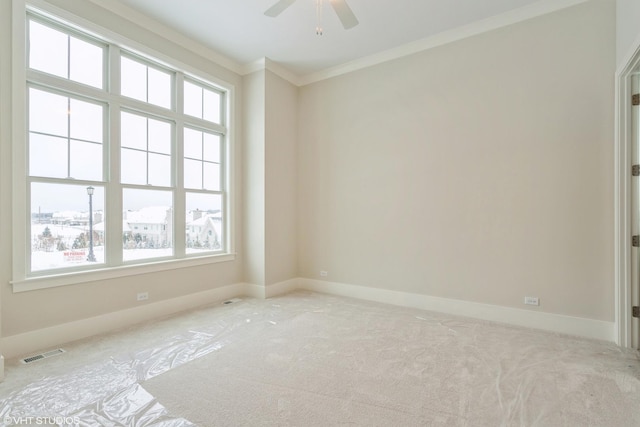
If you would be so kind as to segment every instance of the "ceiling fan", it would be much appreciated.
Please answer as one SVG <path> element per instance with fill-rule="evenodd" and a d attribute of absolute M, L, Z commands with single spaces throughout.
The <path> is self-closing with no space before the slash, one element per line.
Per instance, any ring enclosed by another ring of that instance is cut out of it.
<path fill-rule="evenodd" d="M 355 27 L 359 22 L 351 9 L 346 2 L 346 0 L 329 0 L 330 3 L 342 24 L 345 29 L 349 29 Z M 297 0 L 279 0 L 265 12 L 265 15 L 271 17 L 276 17 L 295 2 Z M 316 32 L 318 35 L 322 35 L 321 21 L 322 9 L 322 0 L 316 0 L 316 4 L 318 21 Z"/>

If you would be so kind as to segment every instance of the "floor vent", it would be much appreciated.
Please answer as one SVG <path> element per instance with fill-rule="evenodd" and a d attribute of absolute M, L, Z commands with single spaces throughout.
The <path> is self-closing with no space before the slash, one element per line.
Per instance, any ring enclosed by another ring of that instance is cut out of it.
<path fill-rule="evenodd" d="M 232 298 L 234 299 L 227 300 L 222 303 L 225 305 L 226 305 L 234 303 L 241 301 L 241 299 L 239 298 Z"/>
<path fill-rule="evenodd" d="M 65 352 L 65 350 L 59 348 L 51 351 L 32 356 L 22 359 L 22 363 L 26 364 L 34 362 L 38 360 L 40 360 L 58 355 L 59 355 Z"/>

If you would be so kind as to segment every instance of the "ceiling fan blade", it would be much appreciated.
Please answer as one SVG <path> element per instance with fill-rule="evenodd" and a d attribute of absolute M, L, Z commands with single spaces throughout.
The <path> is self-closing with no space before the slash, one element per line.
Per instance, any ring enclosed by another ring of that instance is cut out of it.
<path fill-rule="evenodd" d="M 280 0 L 271 7 L 264 13 L 265 15 L 271 17 L 275 17 L 282 13 L 283 11 L 293 4 L 296 0 Z"/>
<path fill-rule="evenodd" d="M 342 24 L 345 29 L 349 29 L 356 26 L 359 22 L 351 9 L 348 5 L 345 0 L 330 0 L 331 4 Z"/>

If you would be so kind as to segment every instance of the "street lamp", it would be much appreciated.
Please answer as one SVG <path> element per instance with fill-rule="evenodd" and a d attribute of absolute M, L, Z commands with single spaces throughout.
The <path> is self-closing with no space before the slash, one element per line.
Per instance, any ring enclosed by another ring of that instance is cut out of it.
<path fill-rule="evenodd" d="M 94 187 L 90 186 L 87 189 L 87 193 L 89 196 L 89 253 L 86 261 L 97 262 L 93 251 L 93 222 L 92 201 L 92 197 L 94 193 Z"/>

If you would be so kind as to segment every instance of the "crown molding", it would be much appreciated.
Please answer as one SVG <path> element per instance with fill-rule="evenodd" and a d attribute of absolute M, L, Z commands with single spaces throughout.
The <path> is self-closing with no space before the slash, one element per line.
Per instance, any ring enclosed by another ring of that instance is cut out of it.
<path fill-rule="evenodd" d="M 241 71 L 243 67 L 241 64 L 226 56 L 196 41 L 181 33 L 118 1 L 108 0 L 89 0 L 90 2 L 123 18 L 136 24 L 135 25 L 150 31 L 185 48 L 190 51 L 215 63 L 237 74 L 242 75 Z"/>
<path fill-rule="evenodd" d="M 283 79 L 296 86 L 301 86 L 301 80 L 300 76 L 292 72 L 284 66 L 266 57 L 260 59 L 251 63 L 246 64 L 241 67 L 240 74 L 244 76 L 259 71 L 266 70 L 270 71 Z"/>
<path fill-rule="evenodd" d="M 189 50 L 218 64 L 241 76 L 247 75 L 260 70 L 268 70 L 296 86 L 303 86 L 373 66 L 431 49 L 551 13 L 593 0 L 541 0 L 533 4 L 425 38 L 391 49 L 336 66 L 305 75 L 298 75 L 277 62 L 265 57 L 250 63 L 242 64 L 199 43 L 179 32 L 117 1 L 109 0 L 88 0 L 93 3 L 184 47 Z"/>
<path fill-rule="evenodd" d="M 524 21 L 584 3 L 590 0 L 542 0 L 536 3 L 460 27 L 447 31 L 394 48 L 340 65 L 303 76 L 300 79 L 301 86 L 317 82 L 390 61 L 431 49 Z"/>

